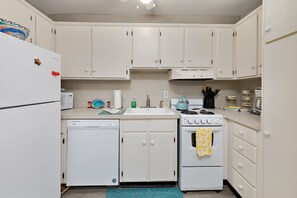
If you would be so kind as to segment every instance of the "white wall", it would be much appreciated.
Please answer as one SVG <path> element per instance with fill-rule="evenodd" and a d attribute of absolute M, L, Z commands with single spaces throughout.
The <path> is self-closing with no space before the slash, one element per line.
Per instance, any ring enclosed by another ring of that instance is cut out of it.
<path fill-rule="evenodd" d="M 119 81 L 85 80 L 62 80 L 62 87 L 74 92 L 74 107 L 87 107 L 87 101 L 91 101 L 97 98 L 106 101 L 111 101 L 113 106 L 113 90 L 118 89 L 122 90 L 123 100 L 123 106 L 126 107 L 130 106 L 132 98 L 135 98 L 138 106 L 145 106 L 146 94 L 150 95 L 152 106 L 158 106 L 161 99 L 164 100 L 164 106 L 169 106 L 169 100 L 171 98 L 175 98 L 185 94 L 189 98 L 203 98 L 201 91 L 204 85 L 210 86 L 214 89 L 221 89 L 221 91 L 216 98 L 216 108 L 225 105 L 225 97 L 228 95 L 240 95 L 240 81 L 198 81 L 194 80 L 188 81 L 168 81 L 168 74 L 164 72 L 149 72 L 147 71 L 132 73 L 130 81 Z M 169 93 L 169 99 L 166 99 L 163 98 L 163 91 L 168 89 Z"/>

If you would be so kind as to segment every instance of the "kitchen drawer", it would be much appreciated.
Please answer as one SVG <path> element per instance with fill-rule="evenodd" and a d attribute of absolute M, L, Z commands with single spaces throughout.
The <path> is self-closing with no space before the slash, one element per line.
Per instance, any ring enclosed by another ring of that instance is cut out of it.
<path fill-rule="evenodd" d="M 249 182 L 252 186 L 256 187 L 256 176 L 257 172 L 256 169 L 256 165 L 254 164 L 246 158 L 241 155 L 241 154 L 234 150 L 232 152 L 232 165 L 233 169 L 234 169 Z"/>
<path fill-rule="evenodd" d="M 233 181 L 232 185 L 235 189 L 241 196 L 241 197 L 246 198 L 256 198 L 256 189 L 255 189 L 243 178 L 233 169 L 232 171 L 233 177 Z"/>
<path fill-rule="evenodd" d="M 244 156 L 254 163 L 256 164 L 257 162 L 257 148 L 245 142 L 234 136 L 233 137 L 233 149 L 237 151 Z"/>
<path fill-rule="evenodd" d="M 146 120 L 124 120 L 120 122 L 120 127 L 122 132 L 147 132 L 148 130 L 148 121 Z"/>
<path fill-rule="evenodd" d="M 243 126 L 236 123 L 233 123 L 233 134 L 243 140 L 255 146 L 257 146 L 257 132 L 249 128 Z"/>
<path fill-rule="evenodd" d="M 150 120 L 150 132 L 172 132 L 176 130 L 177 128 L 177 124 L 176 120 Z"/>

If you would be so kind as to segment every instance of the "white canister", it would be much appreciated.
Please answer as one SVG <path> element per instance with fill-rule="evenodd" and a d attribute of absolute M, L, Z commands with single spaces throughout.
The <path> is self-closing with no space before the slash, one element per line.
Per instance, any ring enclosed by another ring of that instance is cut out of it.
<path fill-rule="evenodd" d="M 118 109 L 122 108 L 122 97 L 121 90 L 114 90 L 114 108 Z"/>

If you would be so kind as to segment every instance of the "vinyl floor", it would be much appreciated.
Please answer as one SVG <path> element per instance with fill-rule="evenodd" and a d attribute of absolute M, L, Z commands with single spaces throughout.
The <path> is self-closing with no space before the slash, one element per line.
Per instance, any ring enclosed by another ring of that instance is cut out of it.
<path fill-rule="evenodd" d="M 68 191 L 63 194 L 61 198 L 105 198 L 106 189 L 105 188 L 95 187 L 73 187 L 68 189 Z M 192 192 L 188 192 L 184 193 L 184 198 L 236 198 L 236 197 L 227 186 L 224 186 L 224 190 L 218 193 L 214 191 L 204 191 Z"/>

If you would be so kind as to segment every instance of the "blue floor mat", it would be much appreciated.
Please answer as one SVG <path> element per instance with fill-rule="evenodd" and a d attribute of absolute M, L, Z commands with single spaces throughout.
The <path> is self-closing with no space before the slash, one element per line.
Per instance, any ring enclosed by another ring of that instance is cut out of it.
<path fill-rule="evenodd" d="M 107 190 L 106 194 L 106 198 L 183 198 L 183 194 L 180 190 L 179 188 L 125 188 L 123 189 L 111 189 Z"/>

